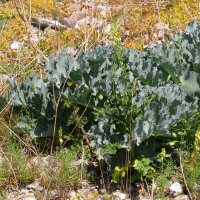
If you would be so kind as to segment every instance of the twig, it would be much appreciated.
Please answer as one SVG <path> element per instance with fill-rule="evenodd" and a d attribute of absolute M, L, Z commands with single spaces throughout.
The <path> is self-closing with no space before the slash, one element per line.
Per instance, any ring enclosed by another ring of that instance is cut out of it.
<path fill-rule="evenodd" d="M 14 170 L 10 160 L 9 159 L 6 155 L 2 148 L 0 146 L 0 150 L 7 161 L 9 165 L 11 171 L 12 171 L 17 187 L 18 189 L 19 187 L 18 182 L 15 171 Z"/>
<path fill-rule="evenodd" d="M 194 19 L 194 18 L 191 13 L 190 11 L 189 11 L 187 6 L 183 0 L 180 1 L 183 3 L 183 4 L 186 10 L 192 19 Z"/>
<path fill-rule="evenodd" d="M 183 179 L 185 185 L 189 196 L 191 200 L 193 200 L 192 196 L 188 187 L 188 186 L 185 176 L 183 169 L 182 160 L 181 151 L 179 152 L 180 166 L 181 172 Z"/>
<path fill-rule="evenodd" d="M 151 192 L 150 194 L 150 188 L 148 183 L 145 177 L 144 182 L 145 182 L 148 194 L 150 197 Z"/>
<path fill-rule="evenodd" d="M 18 13 L 18 14 L 24 23 L 25 27 L 26 27 L 26 31 L 27 31 L 30 44 L 34 50 L 36 50 L 46 61 L 47 59 L 47 58 L 34 41 L 30 39 L 32 35 L 32 33 L 30 23 L 28 19 L 26 17 L 25 13 L 24 2 L 21 0 L 20 0 L 21 10 L 23 11 L 22 15 L 17 6 L 17 4 L 16 0 L 14 0 L 15 7 Z"/>
<path fill-rule="evenodd" d="M 37 156 L 38 154 L 39 153 L 35 152 L 35 150 L 34 150 L 23 140 L 11 129 L 5 124 L 6 123 L 1 122 L 14 136 L 22 143 L 30 149 L 33 154 Z"/>
<path fill-rule="evenodd" d="M 87 136 L 87 134 L 83 126 L 80 128 L 84 137 L 89 148 L 91 153 L 93 154 L 92 148 L 90 144 L 90 142 Z"/>
<path fill-rule="evenodd" d="M 81 185 L 83 181 L 83 162 L 85 154 L 83 143 L 83 141 L 81 141 L 82 151 L 82 156 L 81 157 L 82 161 L 81 166 Z M 83 185 L 82 186 L 83 188 Z"/>
<path fill-rule="evenodd" d="M 154 198 L 154 194 L 155 186 L 155 182 L 154 177 L 153 177 L 151 189 L 151 200 L 155 199 Z"/>

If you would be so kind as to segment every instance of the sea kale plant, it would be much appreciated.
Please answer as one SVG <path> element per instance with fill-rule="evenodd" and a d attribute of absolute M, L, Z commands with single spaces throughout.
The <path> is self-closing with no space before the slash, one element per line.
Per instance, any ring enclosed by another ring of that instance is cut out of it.
<path fill-rule="evenodd" d="M 64 131 L 71 132 L 66 123 L 73 111 L 69 105 L 79 107 L 84 110 L 80 115 L 80 120 L 83 115 L 88 119 L 79 128 L 83 127 L 89 139 L 91 147 L 96 148 L 99 159 L 108 159 L 110 155 L 114 154 L 121 149 L 131 149 L 131 145 L 139 145 L 145 140 L 153 136 L 165 137 L 171 135 L 170 128 L 177 124 L 183 118 L 191 118 L 199 109 L 200 85 L 200 27 L 197 21 L 192 21 L 187 26 L 184 33 L 179 33 L 173 36 L 168 44 L 157 44 L 146 47 L 143 51 L 136 51 L 132 49 L 121 49 L 119 58 L 119 48 L 116 55 L 116 46 L 108 47 L 99 47 L 95 49 L 90 49 L 86 52 L 81 52 L 76 56 L 72 57 L 63 50 L 50 57 L 45 67 L 46 77 L 42 79 L 36 76 L 29 77 L 25 83 L 17 84 L 15 80 L 10 80 L 11 89 L 8 94 L 8 98 L 13 106 L 20 106 L 30 114 L 22 114 L 17 126 L 21 128 L 25 128 L 34 137 L 52 137 L 54 133 L 57 133 L 61 126 Z"/>

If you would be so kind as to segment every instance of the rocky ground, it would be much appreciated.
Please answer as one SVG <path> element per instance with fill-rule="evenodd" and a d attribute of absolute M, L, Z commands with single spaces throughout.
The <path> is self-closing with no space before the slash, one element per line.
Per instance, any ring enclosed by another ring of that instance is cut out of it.
<path fill-rule="evenodd" d="M 42 169 L 41 177 L 36 180 L 32 183 L 26 185 L 26 186 L 12 189 L 8 192 L 7 197 L 8 200 L 43 200 L 41 199 L 50 200 L 132 200 L 130 199 L 139 200 L 153 200 L 153 192 L 156 188 L 156 184 L 152 184 L 150 187 L 154 190 L 149 191 L 142 189 L 140 183 L 135 184 L 135 186 L 131 186 L 130 191 L 131 196 L 120 191 L 116 190 L 108 194 L 105 189 L 103 189 L 97 185 L 92 185 L 86 180 L 82 180 L 81 187 L 77 188 L 70 188 L 59 190 L 54 190 L 46 188 L 41 184 L 41 178 L 49 175 L 45 173 L 45 169 L 49 169 L 56 170 L 58 164 L 56 160 L 51 156 L 46 157 L 37 157 L 31 158 L 29 163 L 30 167 L 34 165 Z M 185 194 L 183 187 L 178 181 L 169 181 L 166 191 L 166 200 L 190 200 L 189 196 Z M 77 165 L 81 165 L 81 160 L 77 161 Z M 139 191 L 139 195 L 135 195 L 136 190 Z M 2 161 L 3 163 L 3 158 Z"/>

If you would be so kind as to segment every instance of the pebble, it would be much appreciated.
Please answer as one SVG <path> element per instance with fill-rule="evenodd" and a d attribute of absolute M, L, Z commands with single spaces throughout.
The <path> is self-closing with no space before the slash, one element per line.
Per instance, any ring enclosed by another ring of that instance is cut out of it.
<path fill-rule="evenodd" d="M 152 200 L 152 198 L 150 197 L 145 196 L 141 196 L 139 200 Z"/>
<path fill-rule="evenodd" d="M 36 183 L 33 183 L 27 186 L 28 191 L 29 190 L 32 190 L 41 192 L 45 189 L 41 186 L 40 186 L 39 182 L 34 182 Z"/>
<path fill-rule="evenodd" d="M 8 80 L 9 80 L 10 77 L 6 74 L 0 74 L 0 84 L 2 84 Z M 3 159 L 4 158 L 0 157 L 0 163 L 2 163 Z"/>
<path fill-rule="evenodd" d="M 23 43 L 22 42 L 14 41 L 13 41 L 10 46 L 11 49 L 14 50 L 19 50 L 23 45 Z"/>
<path fill-rule="evenodd" d="M 103 29 L 103 33 L 106 37 L 110 32 L 111 30 L 111 24 L 107 24 Z"/>
<path fill-rule="evenodd" d="M 114 197 L 119 200 L 126 200 L 127 199 L 127 195 L 126 194 L 119 191 L 117 191 L 113 193 Z"/>
<path fill-rule="evenodd" d="M 21 189 L 20 191 L 16 192 L 12 192 L 8 195 L 7 200 L 36 200 L 35 196 L 33 195 L 35 194 L 26 189 Z"/>
<path fill-rule="evenodd" d="M 73 190 L 69 192 L 68 197 L 70 199 L 76 199 L 76 192 Z"/>
<path fill-rule="evenodd" d="M 171 194 L 175 197 L 183 193 L 183 189 L 180 183 L 179 182 L 175 182 L 169 187 L 170 191 L 170 195 Z"/>
<path fill-rule="evenodd" d="M 189 196 L 187 195 L 180 195 L 176 197 L 175 196 L 174 200 L 190 200 Z"/>
<path fill-rule="evenodd" d="M 154 29 L 159 30 L 157 31 L 164 30 L 169 30 L 169 29 L 168 25 L 161 22 L 158 23 L 154 25 Z"/>

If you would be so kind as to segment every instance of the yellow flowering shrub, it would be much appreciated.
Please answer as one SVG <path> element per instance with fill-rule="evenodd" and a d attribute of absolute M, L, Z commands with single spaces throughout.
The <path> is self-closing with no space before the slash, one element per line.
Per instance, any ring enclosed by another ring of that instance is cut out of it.
<path fill-rule="evenodd" d="M 199 19 L 200 15 L 199 14 L 200 10 L 199 9 L 199 0 L 178 0 L 176 1 L 172 1 L 168 4 L 166 8 L 162 8 L 161 16 L 161 20 L 165 23 L 169 24 L 170 27 L 175 28 L 178 26 L 181 29 L 183 29 L 188 22 L 193 19 Z"/>
<path fill-rule="evenodd" d="M 113 23 L 117 18 L 122 24 L 120 30 L 123 46 L 130 48 L 142 49 L 144 45 L 148 43 L 147 38 L 152 42 L 157 42 L 155 35 L 154 25 L 160 21 L 168 25 L 172 32 L 178 31 L 182 30 L 191 19 L 199 19 L 199 0 L 192 0 L 146 1 L 134 0 L 130 1 L 122 0 L 113 0 L 105 1 L 95 0 L 96 3 L 101 2 L 103 6 L 107 3 L 109 6 L 113 6 L 112 13 L 107 16 L 108 23 Z M 7 53 L 1 56 L 1 60 L 7 62 L 10 58 L 14 58 L 18 55 L 13 55 L 10 49 L 10 44 L 14 41 L 22 41 L 27 35 L 23 20 L 18 15 L 16 7 L 18 7 L 18 11 L 23 14 L 23 10 L 20 4 L 14 5 L 14 1 L 4 2 L 0 8 L 0 19 L 8 19 L 8 20 L 4 28 L 1 32 L 0 49 Z M 61 31 L 44 34 L 38 46 L 47 55 L 56 51 L 63 46 L 80 46 L 85 40 L 85 27 L 82 27 L 80 30 L 74 29 L 61 30 Z M 24 0 L 24 12 L 28 20 L 31 14 L 32 17 L 57 18 L 64 16 L 69 16 L 73 13 L 68 8 L 74 4 L 72 0 L 63 1 L 61 4 L 57 3 L 53 0 Z M 89 26 L 87 28 L 89 35 L 88 46 L 95 46 L 97 40 L 103 41 L 104 36 L 101 32 L 97 34 L 97 30 Z M 94 16 L 99 19 L 105 19 L 104 15 L 99 17 L 98 13 Z M 125 5 L 125 1 L 128 5 L 125 9 L 121 8 L 120 5 Z M 129 35 L 125 34 L 127 30 L 129 30 Z M 119 4 L 119 9 L 114 9 L 118 6 Z M 157 1 L 159 4 L 155 5 Z M 81 4 L 79 6 L 80 9 Z"/>
<path fill-rule="evenodd" d="M 13 2 L 7 2 L 7 3 L 0 5 L 0 20 L 4 19 L 8 19 L 12 17 L 13 17 L 13 10 L 11 9 L 13 6 Z"/>
<path fill-rule="evenodd" d="M 26 0 L 25 2 L 26 10 L 30 10 L 31 7 L 31 11 L 33 16 L 42 15 L 48 15 L 52 13 L 54 9 L 54 0 Z"/>
<path fill-rule="evenodd" d="M 124 38 L 124 43 L 126 47 L 130 47 L 140 49 L 144 42 L 144 36 L 147 35 L 149 36 L 150 40 L 154 42 L 153 34 L 154 28 L 153 28 L 156 23 L 162 22 L 168 25 L 172 32 L 183 30 L 186 24 L 193 19 L 200 19 L 199 0 L 181 0 L 161 1 L 156 2 L 160 2 L 157 6 L 155 1 L 148 2 L 144 2 L 134 0 L 129 4 L 127 14 L 124 27 L 123 26 L 124 31 L 130 30 L 130 34 L 128 38 Z M 118 2 L 114 0 L 110 2 L 115 3 Z"/>
<path fill-rule="evenodd" d="M 9 49 L 10 45 L 14 40 L 18 41 L 23 39 L 26 32 L 26 30 L 24 24 L 20 18 L 18 17 L 10 19 L 7 23 L 6 26 L 6 28 L 2 31 L 1 35 L 0 46 L 1 50 L 7 51 Z"/>

